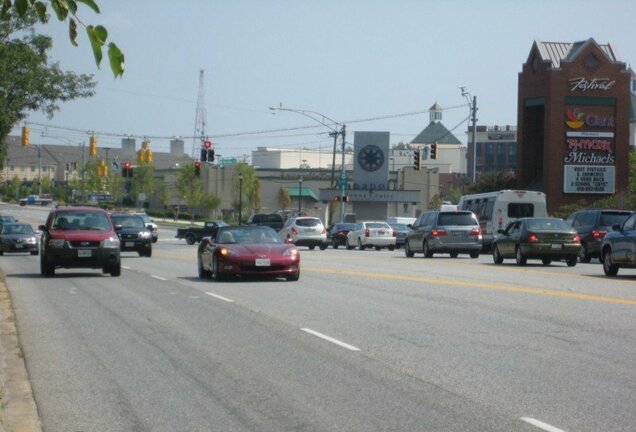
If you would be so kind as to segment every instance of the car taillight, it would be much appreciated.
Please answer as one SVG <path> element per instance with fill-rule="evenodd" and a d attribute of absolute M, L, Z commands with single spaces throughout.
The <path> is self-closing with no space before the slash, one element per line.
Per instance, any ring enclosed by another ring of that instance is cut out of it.
<path fill-rule="evenodd" d="M 392 231 L 392 235 L 393 237 L 397 237 L 397 232 L 394 228 Z"/>
<path fill-rule="evenodd" d="M 326 234 L 326 229 L 327 228 L 323 227 L 321 233 L 322 234 Z"/>
<path fill-rule="evenodd" d="M 598 238 L 600 239 L 604 238 L 604 237 L 607 233 L 607 231 L 603 231 L 595 230 L 593 232 L 592 230 L 592 235 L 594 238 Z"/>
<path fill-rule="evenodd" d="M 340 237 L 343 237 L 347 235 L 348 234 L 343 231 L 339 231 L 336 235 Z"/>
<path fill-rule="evenodd" d="M 370 232 L 368 228 L 366 229 L 365 230 L 365 237 L 370 237 Z"/>
<path fill-rule="evenodd" d="M 528 236 L 528 242 L 538 242 L 539 240 L 537 235 L 533 233 L 530 233 Z"/>
<path fill-rule="evenodd" d="M 291 229 L 291 234 L 293 235 L 297 235 L 298 233 L 298 232 L 293 226 Z"/>
<path fill-rule="evenodd" d="M 470 236 L 473 237 L 480 237 L 482 236 L 482 232 L 480 228 L 473 228 L 470 233 Z"/>
<path fill-rule="evenodd" d="M 434 236 L 446 236 L 447 234 L 446 230 L 442 229 L 433 229 L 431 233 Z"/>
<path fill-rule="evenodd" d="M 578 243 L 582 242 L 581 241 L 580 235 L 576 234 L 573 239 L 573 242 Z"/>

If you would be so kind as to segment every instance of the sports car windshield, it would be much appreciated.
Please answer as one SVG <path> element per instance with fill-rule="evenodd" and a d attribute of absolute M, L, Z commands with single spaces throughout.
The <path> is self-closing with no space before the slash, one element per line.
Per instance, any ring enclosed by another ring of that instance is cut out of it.
<path fill-rule="evenodd" d="M 229 228 L 223 227 L 217 232 L 216 243 L 223 244 L 282 244 L 283 242 L 279 235 L 272 229 L 268 227 L 259 227 L 233 227 Z"/>

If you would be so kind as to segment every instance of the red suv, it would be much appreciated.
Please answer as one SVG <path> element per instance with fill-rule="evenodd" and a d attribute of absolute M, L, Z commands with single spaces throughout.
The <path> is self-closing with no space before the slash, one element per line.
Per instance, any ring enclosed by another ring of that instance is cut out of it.
<path fill-rule="evenodd" d="M 40 260 L 41 275 L 49 277 L 54 276 L 56 268 L 101 268 L 104 273 L 109 273 L 113 276 L 120 276 L 121 272 L 120 251 L 120 242 L 108 214 L 100 208 L 86 207 L 57 207 L 50 212 L 45 225 L 40 225 L 38 229 L 42 231 Z"/>

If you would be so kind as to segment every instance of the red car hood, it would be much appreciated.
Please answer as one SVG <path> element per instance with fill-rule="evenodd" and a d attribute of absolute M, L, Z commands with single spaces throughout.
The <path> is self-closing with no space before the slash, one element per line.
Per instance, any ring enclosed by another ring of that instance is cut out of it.
<path fill-rule="evenodd" d="M 69 241 L 101 241 L 113 237 L 117 238 L 116 233 L 112 231 L 90 230 L 50 230 L 49 233 L 52 238 L 59 239 L 63 239 Z"/>
<path fill-rule="evenodd" d="M 229 249 L 238 251 L 242 255 L 267 256 L 278 256 L 282 255 L 285 251 L 294 247 L 288 244 L 231 244 L 227 245 L 221 245 Z"/>

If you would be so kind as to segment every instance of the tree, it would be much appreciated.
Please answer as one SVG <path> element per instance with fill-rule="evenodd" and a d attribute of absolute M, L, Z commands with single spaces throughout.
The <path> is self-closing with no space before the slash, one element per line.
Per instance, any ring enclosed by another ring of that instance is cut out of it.
<path fill-rule="evenodd" d="M 60 22 L 69 21 L 69 38 L 72 45 L 77 47 L 78 25 L 84 29 L 91 45 L 96 64 L 99 69 L 103 55 L 102 49 L 108 40 L 108 30 L 102 26 L 87 25 L 82 21 L 77 13 L 78 9 L 78 3 L 84 4 L 98 14 L 100 10 L 95 0 L 50 0 L 44 1 L 22 0 L 3 0 L 0 12 L 0 20 L 5 21 L 23 20 L 25 22 L 32 22 L 34 18 L 41 23 L 47 23 L 49 19 L 47 4 L 48 3 Z M 123 75 L 125 63 L 124 55 L 114 42 L 109 42 L 108 47 L 108 57 L 111 70 L 116 78 Z"/>
<path fill-rule="evenodd" d="M 195 173 L 195 169 L 193 164 L 188 164 L 181 168 L 176 180 L 176 187 L 178 191 L 184 198 L 184 200 L 190 211 L 191 222 L 193 222 L 196 210 L 204 209 L 208 210 L 216 208 L 220 205 L 220 197 L 206 195 L 202 188 L 202 181 Z"/>
<path fill-rule="evenodd" d="M 280 188 L 279 190 L 278 199 L 278 203 L 280 208 L 283 209 L 287 209 L 291 204 L 291 198 L 289 194 L 289 192 L 287 188 Z"/>
<path fill-rule="evenodd" d="M 403 142 L 401 141 L 390 148 L 393 150 L 410 150 L 410 147 L 406 144 Z"/>
<path fill-rule="evenodd" d="M 459 202 L 459 200 L 463 194 L 461 189 L 455 186 L 451 186 L 448 192 L 448 199 L 451 203 L 455 203 L 455 204 Z"/>
<path fill-rule="evenodd" d="M 0 19 L 0 108 L 0 160 L 4 161 L 6 154 L 4 143 L 13 126 L 25 118 L 28 112 L 41 110 L 51 117 L 59 108 L 58 103 L 94 95 L 95 83 L 91 75 L 78 75 L 72 72 L 63 72 L 57 63 L 49 64 L 47 53 L 52 46 L 51 38 L 35 34 L 34 25 L 37 19 L 32 12 L 22 18 L 11 14 L 8 19 Z M 5 6 L 12 3 L 5 1 Z"/>
<path fill-rule="evenodd" d="M 496 173 L 485 173 L 478 175 L 476 181 L 467 187 L 467 193 L 481 193 L 509 189 L 515 189 L 517 186 L 517 181 L 515 175 L 510 172 L 498 172 Z"/>
<path fill-rule="evenodd" d="M 235 174 L 232 180 L 232 187 L 235 197 L 241 196 L 242 202 L 240 205 L 241 209 L 250 211 L 260 209 L 260 182 L 253 167 L 244 162 L 237 163 L 237 165 Z M 237 199 L 233 204 L 235 209 L 238 211 L 239 205 L 239 200 Z M 239 175 L 243 175 L 242 190 L 238 191 L 241 184 L 239 179 Z M 248 206 L 245 206 L 245 200 L 247 200 Z"/>

